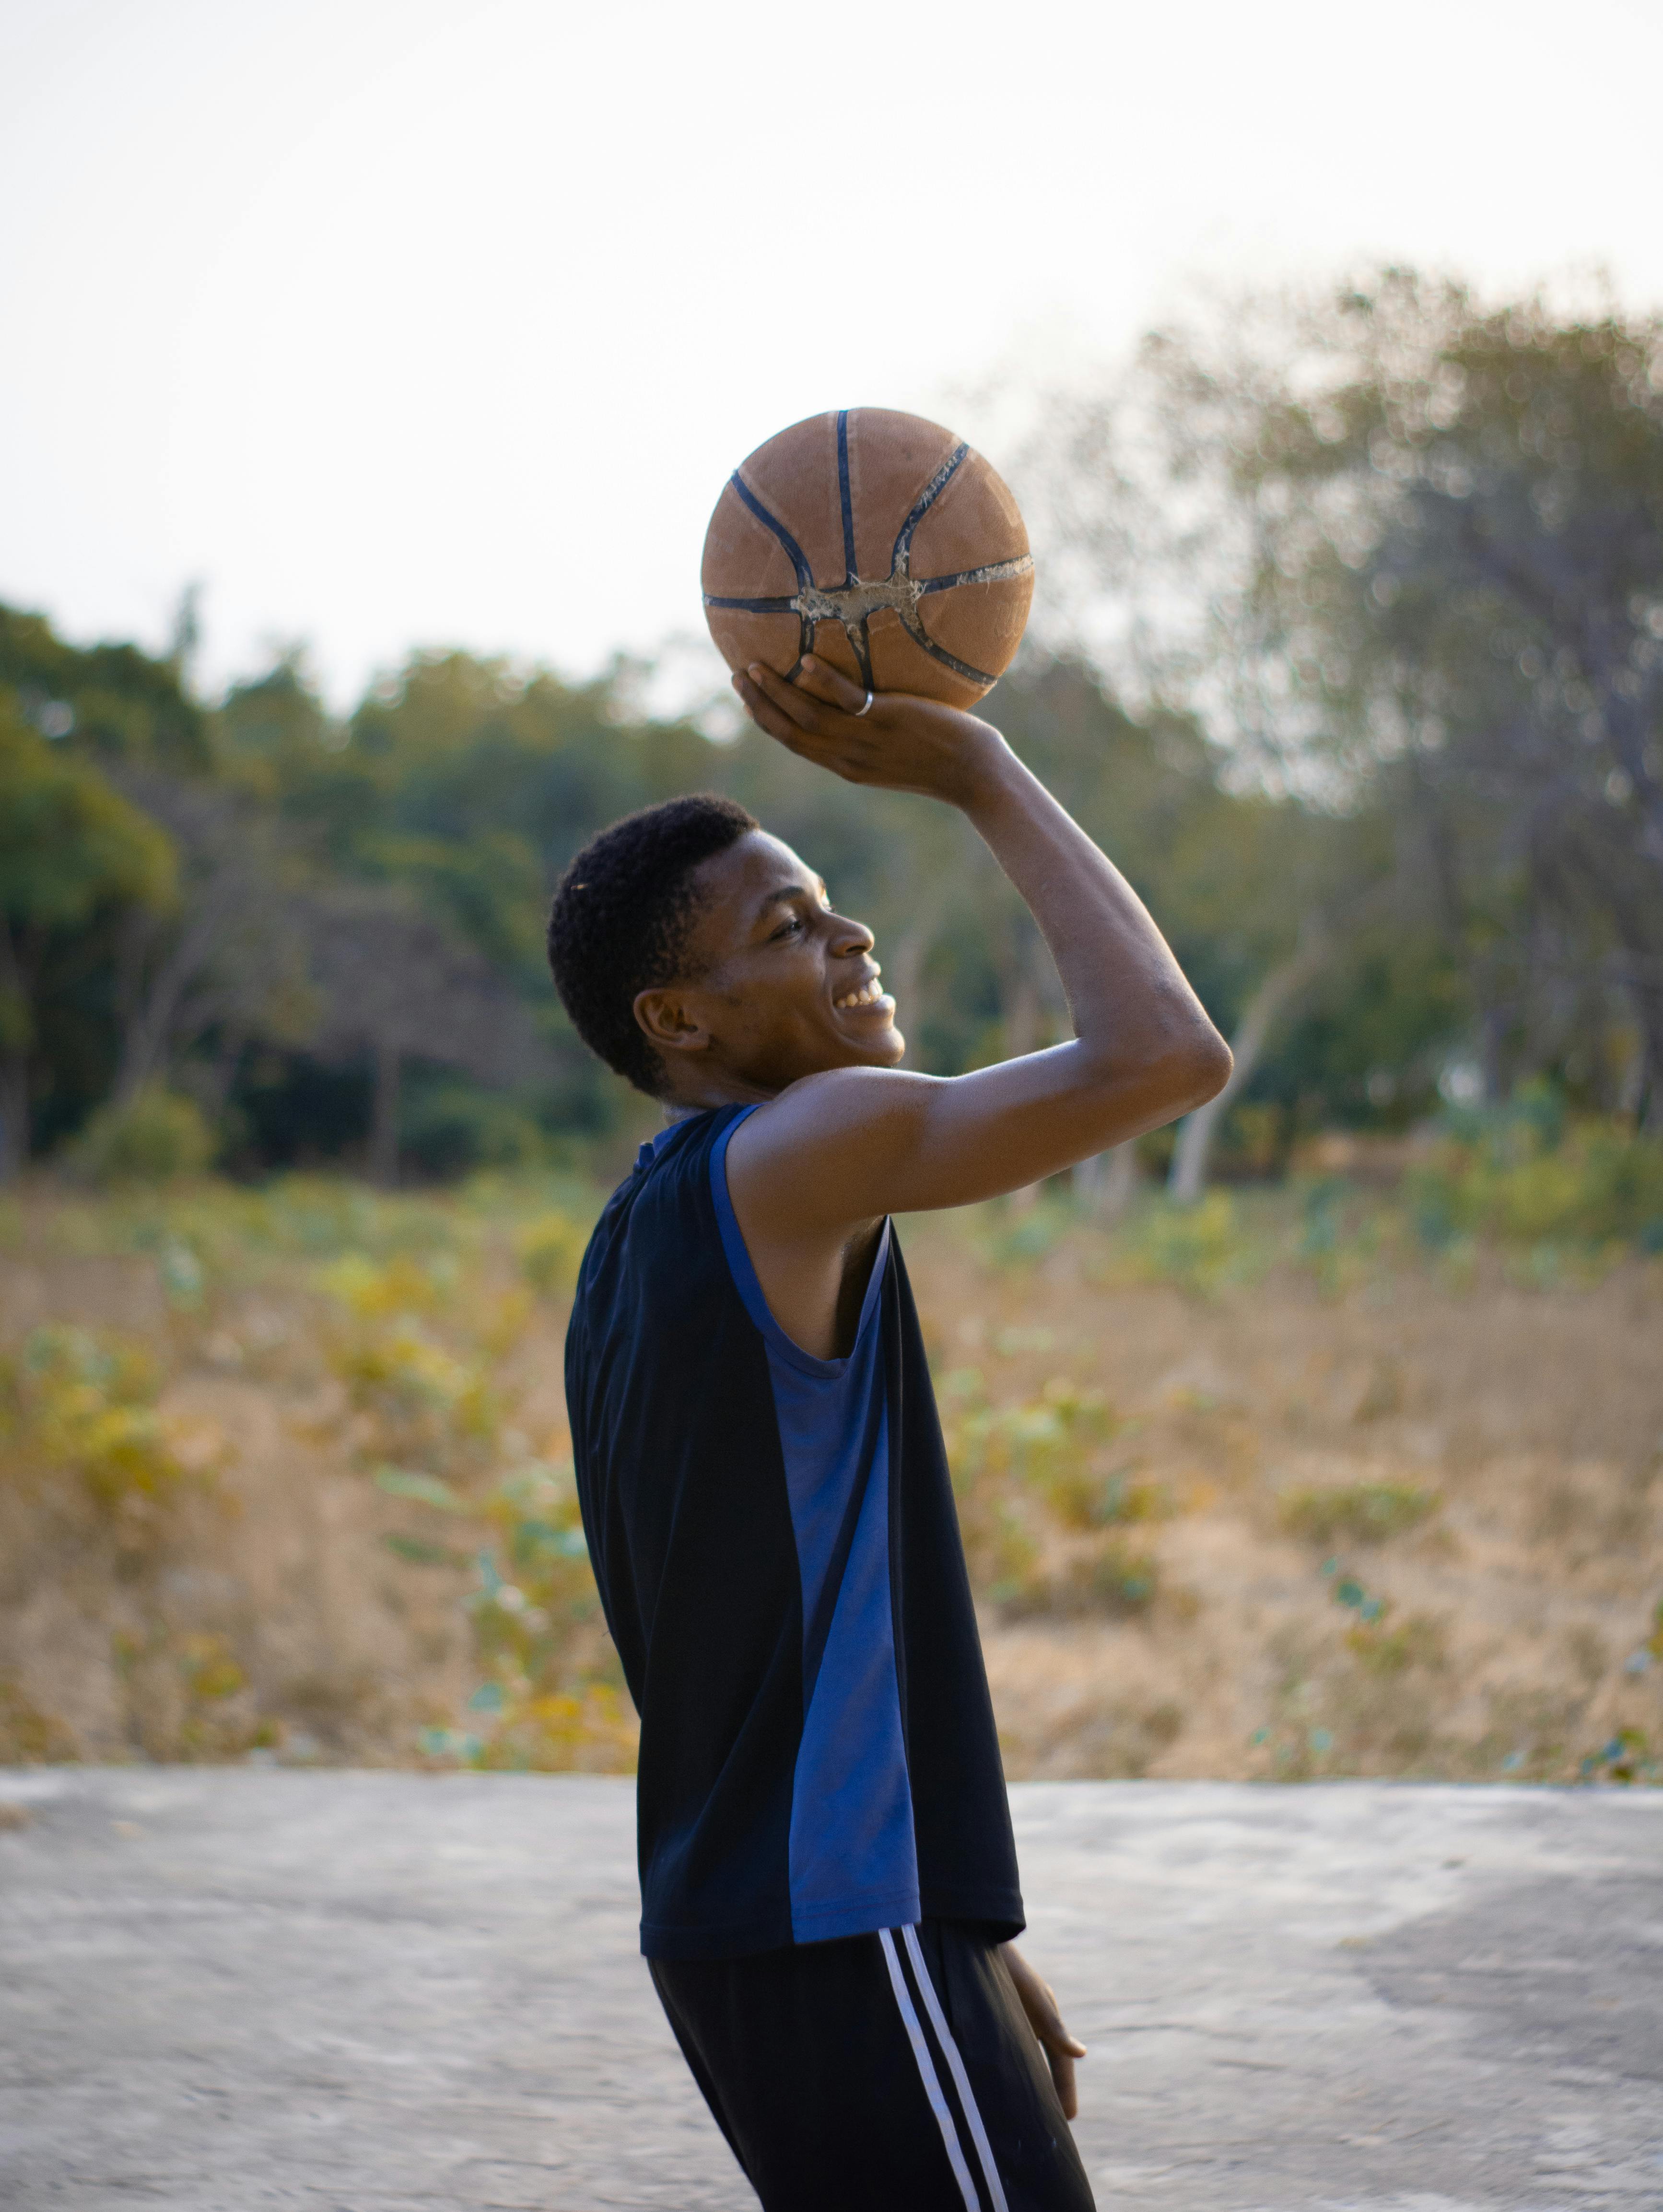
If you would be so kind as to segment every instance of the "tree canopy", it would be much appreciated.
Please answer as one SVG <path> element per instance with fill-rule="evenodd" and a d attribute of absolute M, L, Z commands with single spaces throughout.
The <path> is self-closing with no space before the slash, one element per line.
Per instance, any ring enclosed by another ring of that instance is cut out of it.
<path fill-rule="evenodd" d="M 1663 318 L 1624 315 L 1608 304 L 1568 311 L 1539 296 L 1491 306 L 1460 284 L 1389 270 L 1326 296 L 1242 302 L 1151 340 L 1116 389 L 1053 409 L 1039 441 L 1055 511 L 1096 580 L 1138 611 L 1125 627 L 1143 684 L 1228 733 L 1241 768 L 1335 816 L 1375 817 L 1390 839 L 1375 864 L 1396 880 L 1391 930 L 1370 965 L 1384 1044 L 1417 1000 L 1429 1033 L 1461 1030 L 1475 1085 L 1494 1101 L 1537 1075 L 1567 1082 L 1593 1104 L 1663 1115 Z"/>
<path fill-rule="evenodd" d="M 1023 495 L 1048 513 L 1052 569 L 1114 599 L 1123 650 L 1028 649 L 989 702 L 992 716 L 1141 890 L 1244 1062 L 1219 1131 L 1241 1158 L 1281 1158 L 1300 1130 L 1328 1121 L 1399 1127 L 1466 1083 L 1496 1097 L 1541 1076 L 1589 1106 L 1663 1116 L 1663 324 L 1528 301 L 1488 307 L 1459 287 L 1393 271 L 1327 299 L 1266 306 L 1151 340 L 1120 386 L 1045 416 Z M 9 1142 L 48 1151 L 105 1099 L 158 1081 L 195 1096 L 239 1166 L 339 1157 L 431 1171 L 605 1127 L 624 1109 L 619 1085 L 579 1048 L 547 983 L 541 939 L 552 882 L 587 836 L 629 809 L 698 787 L 730 792 L 800 849 L 874 929 L 920 1066 L 949 1073 L 1061 1035 L 1067 1016 L 1033 925 L 962 820 L 917 799 L 843 787 L 750 732 L 726 741 L 634 711 L 624 672 L 589 683 L 461 651 L 417 653 L 337 717 L 290 653 L 210 704 L 192 695 L 182 663 L 123 644 L 72 646 L 38 615 L 0 608 L 0 769 L 8 803 L 0 865 Z"/>

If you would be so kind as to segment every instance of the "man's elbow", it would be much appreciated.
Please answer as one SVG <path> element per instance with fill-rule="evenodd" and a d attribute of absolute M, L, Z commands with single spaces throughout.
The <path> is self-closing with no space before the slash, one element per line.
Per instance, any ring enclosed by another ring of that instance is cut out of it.
<path fill-rule="evenodd" d="M 1152 1127 L 1188 1114 L 1218 1096 L 1230 1080 L 1235 1061 L 1229 1044 L 1205 1016 L 1194 1021 L 1174 1024 L 1156 1042 L 1147 1042 L 1135 1055 L 1121 1052 L 1090 1055 L 1081 1067 L 1081 1081 L 1099 1091 L 1115 1113 L 1122 1114 L 1130 1107 L 1151 1117 L 1142 1126 Z"/>
<path fill-rule="evenodd" d="M 1211 1023 L 1204 1023 L 1181 1042 L 1170 1056 L 1168 1072 L 1172 1090 L 1172 1109 L 1175 1115 L 1192 1112 L 1217 1097 L 1229 1083 L 1234 1068 L 1234 1056 L 1227 1042 Z"/>

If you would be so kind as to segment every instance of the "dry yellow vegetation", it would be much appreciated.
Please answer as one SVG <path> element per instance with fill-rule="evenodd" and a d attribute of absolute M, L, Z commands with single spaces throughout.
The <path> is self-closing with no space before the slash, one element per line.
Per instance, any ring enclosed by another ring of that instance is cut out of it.
<path fill-rule="evenodd" d="M 1663 1261 L 1616 1247 L 1552 1258 L 1475 1243 L 1423 1250 L 1386 1199 L 1329 1182 L 1314 1193 L 1211 1198 L 1184 1216 L 1151 1200 L 1113 1231 L 1054 1204 L 903 1225 L 935 1367 L 1011 1774 L 1658 1780 L 1663 1764 Z M 589 1579 L 567 1459 L 560 1364 L 566 1301 L 596 1192 L 574 1182 L 482 1182 L 456 1194 L 379 1197 L 348 1183 L 294 1179 L 256 1193 L 219 1184 L 94 1199 L 39 1185 L 0 1218 L 0 1352 L 5 1358 L 0 1494 L 0 1759 L 265 1759 L 627 1768 L 634 1732 Z"/>

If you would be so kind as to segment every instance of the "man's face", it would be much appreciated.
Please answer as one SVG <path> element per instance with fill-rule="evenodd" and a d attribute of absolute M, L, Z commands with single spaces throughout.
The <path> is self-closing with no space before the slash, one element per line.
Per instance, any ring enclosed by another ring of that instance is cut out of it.
<path fill-rule="evenodd" d="M 904 1038 L 894 1024 L 895 1001 L 879 989 L 871 932 L 831 910 L 822 881 L 783 842 L 759 830 L 700 866 L 694 877 L 702 903 L 689 935 L 686 967 L 695 981 L 640 994 L 636 1013 L 666 1063 L 677 1099 L 713 1103 L 718 1097 L 770 1096 L 806 1074 L 850 1066 L 895 1066 L 904 1055 Z"/>

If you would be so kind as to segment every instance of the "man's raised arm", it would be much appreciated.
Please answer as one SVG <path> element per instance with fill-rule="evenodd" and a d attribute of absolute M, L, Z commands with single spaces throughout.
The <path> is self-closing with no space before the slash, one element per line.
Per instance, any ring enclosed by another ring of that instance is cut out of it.
<path fill-rule="evenodd" d="M 957 1206 L 1020 1188 L 1193 1109 L 1220 1090 L 1231 1066 L 1229 1053 L 1142 902 L 1113 865 L 986 721 L 932 701 L 880 694 L 863 715 L 859 687 L 811 660 L 795 685 L 756 665 L 736 686 L 756 721 L 790 750 L 851 781 L 917 793 L 957 806 L 972 823 L 1034 915 L 1059 973 L 1074 1023 L 1074 1041 L 953 1079 L 938 1079 L 881 1067 L 837 1068 L 798 1080 L 748 1120 L 729 1154 L 736 1196 L 749 1223 L 809 1234 L 889 1213 Z"/>

